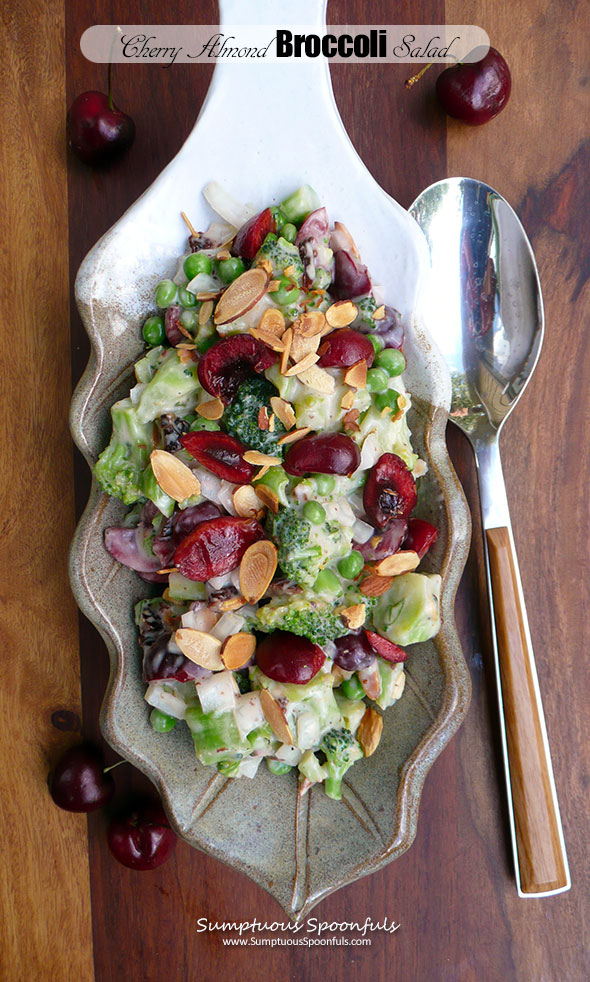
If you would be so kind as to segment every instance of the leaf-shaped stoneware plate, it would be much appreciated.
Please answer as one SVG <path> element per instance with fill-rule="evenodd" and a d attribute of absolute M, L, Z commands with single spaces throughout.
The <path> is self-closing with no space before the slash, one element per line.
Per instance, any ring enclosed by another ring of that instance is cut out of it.
<path fill-rule="evenodd" d="M 406 328 L 407 384 L 414 397 L 411 423 L 415 447 L 430 465 L 422 485 L 420 513 L 440 527 L 441 535 L 424 566 L 442 573 L 442 630 L 433 642 L 412 646 L 404 695 L 385 715 L 384 736 L 375 754 L 349 771 L 341 804 L 316 789 L 299 798 L 295 776 L 277 778 L 262 768 L 255 780 L 229 780 L 197 764 L 188 728 L 180 726 L 164 739 L 149 726 L 132 605 L 150 589 L 133 573 L 110 558 L 103 546 L 103 530 L 121 519 L 124 507 L 94 487 L 71 548 L 71 582 L 80 608 L 102 633 L 111 657 L 111 673 L 100 720 L 108 743 L 153 779 L 175 828 L 188 842 L 245 873 L 273 895 L 292 919 L 302 919 L 323 896 L 389 862 L 409 847 L 415 835 L 419 801 L 426 772 L 463 720 L 470 696 L 469 678 L 454 624 L 454 596 L 467 554 L 470 530 L 468 510 L 445 448 L 445 428 L 451 391 L 447 371 L 419 316 L 428 264 L 426 244 L 415 221 L 377 185 L 350 144 L 334 103 L 327 66 L 317 59 L 299 63 L 219 64 L 198 121 L 183 148 L 150 188 L 100 240 L 85 259 L 76 279 L 76 299 L 92 345 L 91 359 L 72 401 L 71 424 L 75 441 L 91 467 L 109 438 L 111 404 L 128 392 L 132 365 L 141 352 L 140 325 L 152 306 L 153 288 L 162 277 L 173 275 L 187 238 L 179 213 L 184 209 L 200 229 L 212 218 L 199 190 L 213 178 L 239 199 L 263 207 L 304 183 L 312 183 L 331 216 L 350 227 L 375 281 L 382 284 L 387 302 L 400 309 Z M 221 0 L 222 23 L 292 24 L 292 4 L 284 0 Z M 299 0 L 297 18 L 301 24 L 321 26 L 325 12 L 319 0 Z M 285 92 L 289 92 L 289 140 L 280 134 Z"/>

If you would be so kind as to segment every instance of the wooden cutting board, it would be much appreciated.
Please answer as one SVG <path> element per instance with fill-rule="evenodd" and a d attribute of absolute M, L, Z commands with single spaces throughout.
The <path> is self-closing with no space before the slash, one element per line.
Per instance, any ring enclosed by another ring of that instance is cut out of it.
<path fill-rule="evenodd" d="M 474 514 L 473 547 L 457 601 L 457 618 L 474 685 L 469 717 L 426 781 L 416 843 L 398 862 L 325 900 L 311 915 L 327 922 L 395 920 L 399 930 L 368 932 L 369 945 L 260 947 L 254 952 L 224 945 L 222 931 L 201 932 L 199 921 L 283 920 L 277 904 L 248 880 L 180 843 L 174 860 L 151 874 L 135 874 L 115 864 L 106 847 L 104 816 L 77 817 L 54 809 L 45 789 L 45 773 L 62 748 L 79 738 L 81 678 L 84 734 L 98 740 L 98 711 L 109 671 L 105 648 L 89 624 L 78 619 L 67 584 L 65 556 L 74 525 L 74 471 L 78 514 L 85 503 L 89 482 L 86 464 L 72 450 L 67 428 L 71 365 L 75 381 L 87 363 L 88 343 L 72 302 L 69 330 L 67 268 L 72 281 L 84 253 L 151 181 L 180 147 L 195 120 L 211 75 L 208 66 L 121 66 L 114 70 L 115 100 L 136 119 L 138 137 L 130 154 L 103 172 L 64 158 L 64 109 L 81 90 L 106 87 L 106 69 L 86 62 L 78 49 L 82 30 L 94 23 L 216 23 L 213 1 L 113 0 L 48 0 L 41 6 L 25 0 L 2 12 L 3 167 L 0 171 L 5 239 L 2 279 L 2 397 L 5 437 L 2 449 L 2 634 L 5 671 L 0 696 L 3 878 L 0 887 L 0 975 L 9 981 L 56 979 L 113 982 L 240 978 L 400 980 L 574 982 L 590 977 L 588 934 L 590 880 L 586 845 L 590 684 L 585 664 L 590 619 L 586 602 L 590 426 L 588 422 L 590 245 L 588 6 L 568 0 L 522 0 L 518 7 L 504 0 L 376 0 L 369 13 L 363 0 L 332 0 L 328 18 L 341 23 L 476 23 L 484 26 L 513 69 L 513 93 L 507 110 L 490 125 L 474 130 L 445 119 L 432 97 L 436 68 L 408 93 L 403 86 L 408 66 L 333 66 L 335 95 L 351 138 L 378 181 L 406 207 L 424 186 L 449 174 L 480 177 L 498 188 L 519 211 L 536 251 L 545 295 L 547 335 L 536 375 L 502 437 L 507 484 L 546 713 L 573 881 L 572 892 L 549 900 L 518 900 L 511 875 L 474 470 L 469 447 L 458 432 L 449 431 L 449 446 Z M 119 795 L 146 784 L 127 764 L 115 771 Z"/>

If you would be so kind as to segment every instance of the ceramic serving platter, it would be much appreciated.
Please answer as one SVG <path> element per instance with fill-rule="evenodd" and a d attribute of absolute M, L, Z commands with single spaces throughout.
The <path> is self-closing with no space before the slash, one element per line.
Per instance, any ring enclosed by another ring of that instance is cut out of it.
<path fill-rule="evenodd" d="M 376 753 L 347 774 L 342 802 L 331 801 L 318 787 L 300 797 L 295 775 L 277 777 L 262 768 L 255 779 L 229 780 L 196 762 L 188 727 L 179 726 L 166 737 L 151 730 L 133 614 L 134 603 L 154 590 L 110 557 L 103 546 L 104 528 L 118 524 L 126 508 L 94 486 L 70 550 L 71 584 L 80 608 L 99 630 L 108 648 L 112 670 L 100 717 L 106 741 L 154 781 L 176 830 L 191 844 L 241 871 L 273 895 L 292 920 L 302 919 L 323 896 L 395 859 L 409 847 L 415 835 L 421 791 L 429 767 L 460 725 L 468 706 L 471 685 L 454 624 L 454 597 L 466 558 L 470 534 L 469 512 L 446 451 L 445 434 L 451 387 L 444 361 L 430 340 L 420 310 L 428 275 L 427 246 L 415 221 L 376 184 L 350 143 L 335 106 L 327 66 L 318 60 L 295 65 L 217 65 L 205 105 L 182 150 L 147 191 L 99 241 L 84 260 L 76 281 L 76 300 L 91 343 L 91 359 L 72 400 L 71 426 L 74 439 L 91 468 L 110 436 L 110 405 L 129 392 L 133 364 L 142 351 L 141 323 L 153 309 L 153 290 L 159 279 L 175 274 L 178 256 L 186 250 L 186 231 L 179 214 L 185 210 L 197 228 L 205 228 L 213 217 L 199 191 L 212 178 L 237 197 L 262 209 L 304 183 L 313 184 L 332 220 L 342 220 L 351 231 L 375 281 L 382 285 L 386 301 L 400 310 L 406 329 L 407 385 L 414 397 L 410 420 L 415 450 L 428 462 L 429 472 L 421 481 L 417 514 L 437 524 L 442 534 L 420 568 L 442 573 L 442 629 L 434 641 L 411 646 L 402 699 L 385 713 L 384 735 Z M 221 0 L 222 24 L 293 22 L 285 0 Z M 276 123 L 286 87 L 291 94 L 289 131 L 301 139 L 278 139 Z M 325 11 L 317 0 L 301 0 L 297 20 L 320 27 Z"/>

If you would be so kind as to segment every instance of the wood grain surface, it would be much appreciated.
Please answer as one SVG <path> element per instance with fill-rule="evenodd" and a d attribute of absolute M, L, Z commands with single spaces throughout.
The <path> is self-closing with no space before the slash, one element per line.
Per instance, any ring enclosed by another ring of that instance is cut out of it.
<path fill-rule="evenodd" d="M 0 87 L 2 92 L 2 158 L 0 192 L 3 232 L 0 321 L 0 359 L 2 414 L 5 435 L 0 449 L 2 566 L 0 573 L 2 672 L 0 691 L 0 856 L 0 977 L 8 982 L 56 978 L 73 981 L 93 978 L 86 820 L 55 809 L 47 792 L 46 775 L 64 747 L 79 738 L 81 708 L 76 608 L 67 583 L 67 552 L 74 526 L 73 463 L 67 419 L 70 385 L 70 353 L 67 238 L 68 232 L 67 185 L 63 131 L 65 87 L 64 12 L 61 0 L 48 0 L 42 5 L 26 0 L 18 6 L 1 5 Z"/>
<path fill-rule="evenodd" d="M 394 920 L 402 926 L 393 934 L 373 931 L 370 947 L 258 947 L 255 952 L 224 946 L 221 932 L 200 933 L 198 921 L 283 920 L 277 904 L 245 878 L 180 843 L 174 860 L 151 874 L 134 874 L 113 862 L 104 841 L 105 816 L 91 816 L 88 825 L 95 978 L 101 982 L 280 978 L 314 982 L 324 978 L 440 982 L 581 982 L 589 977 L 590 870 L 586 843 L 590 683 L 585 665 L 590 622 L 586 597 L 589 574 L 587 489 L 590 478 L 587 396 L 590 351 L 587 342 L 590 265 L 589 117 L 588 6 L 581 0 L 474 0 L 375 0 L 331 0 L 328 18 L 340 23 L 476 23 L 484 27 L 513 69 L 513 93 L 506 111 L 489 125 L 474 130 L 446 120 L 433 99 L 435 68 L 408 93 L 403 86 L 408 66 L 333 66 L 334 92 L 349 134 L 376 179 L 406 207 L 424 186 L 448 174 L 480 177 L 499 189 L 518 210 L 537 254 L 546 304 L 547 336 L 535 376 L 501 437 L 515 535 L 544 703 L 573 883 L 572 892 L 546 900 L 519 900 L 511 870 L 474 467 L 468 444 L 458 431 L 449 431 L 449 447 L 474 515 L 473 547 L 457 600 L 457 619 L 473 684 L 472 706 L 465 724 L 433 768 L 424 790 L 416 841 L 410 851 L 390 866 L 325 900 L 312 914 L 325 921 Z M 20 651 L 18 719 L 3 703 L 4 780 L 23 805 L 6 813 L 17 876 L 5 877 L 2 888 L 12 978 L 69 977 L 72 937 L 79 937 L 77 978 L 87 978 L 87 870 L 78 846 L 82 819 L 53 812 L 41 796 L 45 756 L 56 747 L 43 714 L 55 694 L 74 709 L 77 663 L 63 557 L 71 526 L 69 456 L 65 419 L 68 333 L 59 278 L 63 273 L 65 191 L 58 186 L 59 154 L 48 164 L 65 104 L 85 88 L 106 88 L 106 69 L 85 62 L 78 47 L 82 31 L 93 23 L 216 23 L 214 0 L 191 4 L 186 0 L 85 0 L 65 5 L 67 89 L 61 109 L 59 24 L 63 14 L 52 0 L 35 30 L 44 32 L 46 56 L 37 63 L 23 54 L 3 58 L 3 73 L 30 71 L 9 118 L 24 117 L 22 146 L 6 160 L 14 186 L 3 172 L 5 219 L 15 237 L 3 291 L 23 311 L 30 301 L 15 267 L 42 269 L 29 288 L 43 294 L 42 317 L 23 319 L 25 343 L 17 353 L 12 345 L 2 356 L 6 420 L 17 410 L 28 422 L 24 443 L 11 443 L 3 465 L 5 530 L 5 644 Z M 143 191 L 182 144 L 196 117 L 210 78 L 208 66 L 133 66 L 114 69 L 115 100 L 136 118 L 138 137 L 129 155 L 104 171 L 91 171 L 72 159 L 68 179 L 70 278 L 87 250 Z M 85 731 L 98 739 L 98 712 L 108 673 L 107 652 L 89 623 L 80 622 L 80 655 Z M 87 341 L 72 303 L 72 371 L 77 380 L 88 357 Z M 81 926 L 78 935 L 69 925 L 59 970 L 54 944 L 65 907 Z M 115 771 L 119 795 L 145 786 L 143 778 L 126 765 Z M 46 888 L 34 909 L 30 869 L 55 883 L 54 904 Z M 40 221 L 60 228 L 50 246 L 25 234 Z M 89 481 L 86 465 L 76 459 L 77 510 L 85 503 Z M 25 32 L 28 4 L 21 4 L 10 29 Z M 46 937 L 53 970 L 41 971 L 39 946 Z M 23 542 L 34 527 L 37 552 L 23 560 Z M 25 162 L 33 170 L 23 198 L 19 185 Z M 45 363 L 30 361 L 42 342 L 50 350 Z M 33 393 L 14 382 L 26 374 L 36 380 Z M 39 432 L 51 451 L 39 454 Z M 67 876 L 62 857 L 73 850 Z M 26 112 L 34 93 L 35 116 Z M 4 344 L 13 337 L 5 323 Z"/>

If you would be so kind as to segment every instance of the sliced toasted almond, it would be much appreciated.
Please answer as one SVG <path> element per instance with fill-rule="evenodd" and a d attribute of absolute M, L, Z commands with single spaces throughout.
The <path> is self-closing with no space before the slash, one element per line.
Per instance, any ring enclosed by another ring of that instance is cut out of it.
<path fill-rule="evenodd" d="M 232 495 L 232 502 L 237 515 L 246 518 L 258 517 L 262 509 L 262 502 L 255 490 L 251 485 L 241 485 L 235 489 Z"/>
<path fill-rule="evenodd" d="M 283 351 L 284 347 L 283 341 L 276 335 L 261 329 L 260 327 L 252 327 L 249 332 L 252 336 L 261 341 L 273 350 L 280 354 Z"/>
<path fill-rule="evenodd" d="M 309 433 L 311 429 L 310 427 L 303 427 L 291 431 L 282 436 L 278 441 L 279 445 L 290 444 L 296 442 Z"/>
<path fill-rule="evenodd" d="M 295 362 L 301 362 L 307 355 L 316 353 L 319 346 L 320 340 L 320 336 L 307 337 L 294 333 L 291 349 L 291 359 Z"/>
<path fill-rule="evenodd" d="M 221 249 L 216 255 L 216 259 L 219 260 L 226 260 L 231 258 L 231 256 L 230 252 L 226 249 Z"/>
<path fill-rule="evenodd" d="M 405 411 L 409 406 L 409 401 L 403 393 L 398 395 L 397 401 L 397 405 L 400 410 Z"/>
<path fill-rule="evenodd" d="M 273 267 L 271 262 L 266 258 L 262 258 L 257 264 L 257 266 L 264 270 L 269 275 L 267 276 L 272 277 L 273 273 Z"/>
<path fill-rule="evenodd" d="M 273 732 L 280 741 L 288 745 L 293 745 L 293 737 L 289 728 L 285 714 L 282 708 L 267 689 L 262 689 L 260 692 L 260 702 L 263 713 Z"/>
<path fill-rule="evenodd" d="M 393 577 L 380 576 L 376 574 L 371 574 L 363 580 L 360 587 L 360 591 L 366 596 L 379 596 L 386 592 L 390 587 L 393 581 Z"/>
<path fill-rule="evenodd" d="M 268 308 L 264 313 L 258 325 L 259 329 L 276 336 L 281 337 L 285 329 L 285 318 L 281 311 L 275 308 Z"/>
<path fill-rule="evenodd" d="M 363 389 L 366 387 L 367 373 L 367 364 L 366 360 L 362 359 L 349 368 L 345 374 L 344 379 L 345 383 L 356 389 Z"/>
<path fill-rule="evenodd" d="M 290 403 L 279 397 L 274 396 L 269 400 L 273 411 L 287 430 L 294 426 L 296 419 L 295 413 Z"/>
<path fill-rule="evenodd" d="M 189 230 L 191 236 L 196 237 L 198 236 L 198 233 L 192 224 L 184 211 L 180 212 L 182 218 L 187 226 Z"/>
<path fill-rule="evenodd" d="M 277 495 L 271 488 L 264 485 L 258 485 L 256 493 L 264 505 L 265 505 L 275 514 L 277 514 L 279 509 L 279 500 Z"/>
<path fill-rule="evenodd" d="M 341 410 L 350 410 L 354 403 L 356 396 L 356 392 L 353 390 L 348 390 L 342 398 L 341 403 Z"/>
<path fill-rule="evenodd" d="M 176 326 L 182 335 L 187 338 L 188 341 L 192 343 L 194 339 L 190 332 L 188 330 L 181 322 L 182 321 L 177 321 Z"/>
<path fill-rule="evenodd" d="M 204 302 L 217 299 L 220 295 L 221 291 L 202 291 L 195 295 L 198 301 Z"/>
<path fill-rule="evenodd" d="M 257 420 L 259 429 L 265 431 L 269 431 L 269 420 L 268 411 L 266 406 L 262 406 L 259 410 Z"/>
<path fill-rule="evenodd" d="M 332 328 L 340 328 L 348 326 L 355 320 L 358 315 L 358 309 L 352 301 L 348 300 L 338 301 L 333 304 L 326 310 L 325 315 L 326 320 Z"/>
<path fill-rule="evenodd" d="M 221 651 L 221 659 L 226 668 L 233 671 L 242 668 L 251 658 L 256 648 L 256 639 L 254 635 L 246 632 L 240 632 L 230 636 L 224 641 Z"/>
<path fill-rule="evenodd" d="M 225 668 L 220 656 L 221 641 L 207 633 L 190 628 L 181 628 L 175 632 L 174 640 L 184 655 L 194 663 L 212 671 L 219 671 Z"/>
<path fill-rule="evenodd" d="M 383 718 L 376 710 L 371 707 L 367 707 L 358 728 L 356 736 L 366 758 L 371 756 L 377 748 L 381 739 L 383 728 Z"/>
<path fill-rule="evenodd" d="M 236 610 L 244 606 L 245 602 L 244 598 L 237 596 L 225 600 L 220 602 L 218 606 L 219 610 L 224 612 Z"/>
<path fill-rule="evenodd" d="M 372 317 L 375 320 L 382 320 L 385 316 L 385 305 L 381 305 L 373 312 Z"/>
<path fill-rule="evenodd" d="M 375 573 L 379 576 L 390 577 L 413 571 L 419 564 L 420 558 L 416 552 L 412 550 L 402 550 L 381 560 L 375 567 Z"/>
<path fill-rule="evenodd" d="M 196 476 L 185 463 L 167 451 L 156 449 L 150 454 L 150 460 L 153 472 L 159 487 L 174 500 L 180 502 L 191 496 L 200 494 L 200 483 Z"/>
<path fill-rule="evenodd" d="M 324 313 L 316 310 L 312 310 L 300 315 L 293 324 L 294 334 L 297 334 L 305 338 L 320 337 L 322 332 L 326 325 L 326 317 Z"/>
<path fill-rule="evenodd" d="M 201 327 L 208 322 L 213 312 L 214 305 L 212 300 L 208 300 L 203 302 L 199 311 L 198 318 L 198 322 Z"/>
<path fill-rule="evenodd" d="M 232 282 L 222 294 L 217 304 L 214 315 L 214 321 L 216 325 L 229 323 L 244 315 L 248 311 L 262 298 L 268 286 L 269 276 L 265 269 L 258 267 L 245 271 Z"/>
<path fill-rule="evenodd" d="M 222 400 L 217 397 L 215 398 L 201 403 L 195 407 L 197 414 L 206 419 L 213 420 L 221 419 L 225 408 Z"/>
<path fill-rule="evenodd" d="M 260 470 L 254 475 L 253 480 L 258 481 L 267 473 L 270 468 L 270 465 L 266 464 L 260 468 Z"/>
<path fill-rule="evenodd" d="M 181 364 L 188 364 L 194 362 L 196 359 L 194 351 L 189 348 L 181 348 L 178 352 L 178 359 Z"/>
<path fill-rule="evenodd" d="M 339 666 L 334 663 L 331 670 L 331 676 L 332 674 L 334 688 L 341 684 L 341 682 L 347 680 L 352 677 L 354 673 L 343 669 Z"/>
<path fill-rule="evenodd" d="M 311 352 L 306 355 L 297 363 L 283 373 L 285 377 L 289 377 L 296 376 L 310 368 L 319 360 L 319 356 L 315 352 Z"/>
<path fill-rule="evenodd" d="M 335 378 L 323 369 L 314 364 L 309 368 L 298 375 L 299 380 L 314 391 L 323 394 L 329 394 L 333 392 L 335 388 Z"/>
<path fill-rule="evenodd" d="M 424 476 L 427 472 L 428 469 L 425 461 L 419 458 L 414 465 L 412 472 L 413 476 L 416 478 Z"/>
<path fill-rule="evenodd" d="M 366 617 L 366 605 L 362 603 L 339 609 L 339 614 L 347 627 L 353 630 L 359 628 L 364 624 Z"/>
<path fill-rule="evenodd" d="M 173 573 L 177 571 L 177 567 L 173 567 L 171 568 L 167 568 L 161 569 L 157 571 L 158 575 L 167 575 Z"/>
<path fill-rule="evenodd" d="M 284 345 L 280 365 L 280 373 L 284 375 L 288 368 L 289 359 L 293 336 L 292 328 L 287 328 L 284 333 L 282 339 Z"/>
<path fill-rule="evenodd" d="M 242 558 L 239 569 L 240 591 L 248 603 L 253 604 L 257 603 L 267 590 L 277 568 L 277 550 L 275 545 L 268 540 L 259 540 L 248 547 Z"/>
<path fill-rule="evenodd" d="M 176 345 L 176 350 L 183 350 L 188 351 L 195 350 L 196 347 L 194 343 L 182 342 Z"/>
<path fill-rule="evenodd" d="M 274 413 L 271 413 L 270 417 L 269 418 L 269 432 L 275 432 L 275 418 L 276 420 Z"/>
<path fill-rule="evenodd" d="M 346 244 L 347 251 L 351 252 L 357 259 L 360 259 L 360 254 L 354 240 L 351 235 L 347 227 L 343 223 L 336 221 L 334 224 L 334 230 L 339 233 L 341 238 Z"/>
<path fill-rule="evenodd" d="M 285 277 L 290 277 L 294 275 L 295 271 L 295 267 L 293 264 L 289 264 L 291 265 L 286 266 L 283 271 Z"/>
<path fill-rule="evenodd" d="M 258 451 L 250 450 L 243 453 L 243 460 L 256 466 L 267 466 L 269 467 L 281 464 L 280 458 L 275 456 L 264 454 Z"/>
<path fill-rule="evenodd" d="M 280 285 L 280 281 L 275 279 L 271 279 L 269 283 L 267 293 L 273 293 L 278 291 Z"/>
<path fill-rule="evenodd" d="M 355 431 L 360 431 L 357 421 L 359 417 L 360 413 L 358 409 L 350 409 L 344 416 L 342 421 L 345 429 Z"/>

